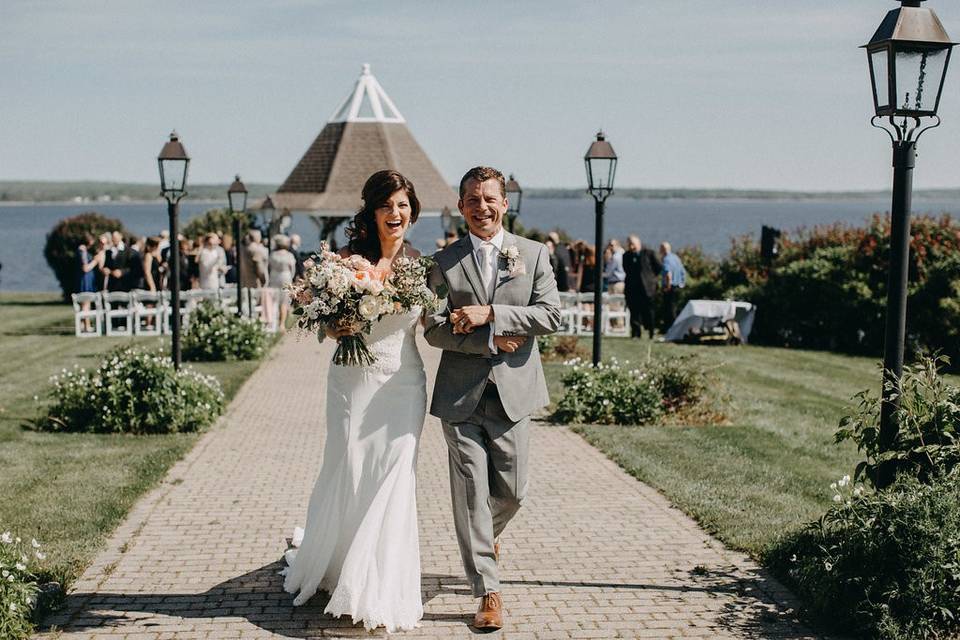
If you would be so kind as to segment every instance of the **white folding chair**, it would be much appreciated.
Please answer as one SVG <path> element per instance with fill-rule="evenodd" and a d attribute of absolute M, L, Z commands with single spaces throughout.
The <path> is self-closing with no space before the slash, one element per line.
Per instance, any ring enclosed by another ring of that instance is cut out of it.
<path fill-rule="evenodd" d="M 252 319 L 260 319 L 262 312 L 262 290 L 259 288 L 245 288 L 241 290 L 241 317 Z"/>
<path fill-rule="evenodd" d="M 621 337 L 630 337 L 630 318 L 629 311 L 626 304 L 625 295 L 621 294 L 613 294 L 603 293 L 603 331 L 604 335 Z"/>
<path fill-rule="evenodd" d="M 75 316 L 75 336 L 80 337 L 96 337 L 102 334 L 103 313 L 101 296 L 100 292 L 72 293 L 71 298 Z M 84 327 L 91 318 L 93 322 L 92 328 L 88 330 Z M 89 309 L 83 310 L 83 303 L 89 303 Z"/>
<path fill-rule="evenodd" d="M 131 294 L 127 292 L 104 292 L 103 296 L 105 312 L 106 336 L 133 336 L 133 307 Z"/>
<path fill-rule="evenodd" d="M 560 311 L 561 315 L 560 322 L 560 328 L 557 334 L 564 335 L 575 335 L 579 333 L 579 312 L 578 297 L 576 293 L 568 292 L 560 292 Z"/>
<path fill-rule="evenodd" d="M 133 303 L 133 316 L 134 334 L 142 336 L 160 336 L 163 330 L 163 320 L 165 315 L 164 304 L 160 293 L 143 290 L 132 291 Z"/>
<path fill-rule="evenodd" d="M 577 333 L 581 335 L 593 335 L 593 327 L 594 311 L 593 306 L 595 293 L 591 292 L 578 293 L 577 316 Z"/>
<path fill-rule="evenodd" d="M 222 309 L 229 315 L 237 315 L 237 291 L 236 286 L 220 289 L 219 294 L 219 303 Z"/>

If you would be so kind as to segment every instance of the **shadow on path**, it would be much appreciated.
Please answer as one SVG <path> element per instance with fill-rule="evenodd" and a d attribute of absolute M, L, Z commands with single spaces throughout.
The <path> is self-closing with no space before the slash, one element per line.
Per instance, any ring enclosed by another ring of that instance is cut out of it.
<path fill-rule="evenodd" d="M 97 629 L 120 633 L 124 627 L 136 626 L 137 631 L 148 632 L 155 628 L 176 626 L 191 627 L 190 621 L 215 620 L 223 618 L 244 619 L 254 626 L 278 635 L 292 638 L 331 637 L 355 637 L 367 634 L 362 625 L 354 625 L 349 617 L 335 618 L 323 612 L 329 598 L 321 592 L 302 607 L 292 607 L 292 596 L 283 591 L 280 572 L 286 564 L 281 560 L 228 580 L 200 593 L 186 594 L 140 593 L 114 593 L 72 594 L 67 597 L 63 610 L 48 617 L 43 630 L 86 631 Z M 504 586 L 560 587 L 601 593 L 613 590 L 642 590 L 664 593 L 664 600 L 670 600 L 672 593 L 700 592 L 734 597 L 717 619 L 717 629 L 750 637 L 805 638 L 810 635 L 797 624 L 794 612 L 781 610 L 775 599 L 764 589 L 766 578 L 760 573 L 746 576 L 715 571 L 679 575 L 677 584 L 662 584 L 536 580 L 503 580 Z M 453 594 L 470 603 L 470 613 L 428 611 L 423 618 L 425 624 L 433 622 L 460 624 L 476 633 L 471 627 L 473 600 L 463 577 L 427 573 L 422 575 L 422 595 L 425 606 L 441 594 Z M 506 603 L 509 628 L 509 598 Z"/>

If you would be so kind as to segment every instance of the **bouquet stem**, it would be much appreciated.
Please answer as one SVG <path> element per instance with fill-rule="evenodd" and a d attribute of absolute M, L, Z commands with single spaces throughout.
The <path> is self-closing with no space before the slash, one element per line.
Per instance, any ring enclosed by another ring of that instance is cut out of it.
<path fill-rule="evenodd" d="M 368 348 L 362 336 L 360 335 L 348 335 L 338 338 L 338 346 L 333 358 L 334 365 L 343 366 L 370 366 L 375 362 L 375 358 Z"/>

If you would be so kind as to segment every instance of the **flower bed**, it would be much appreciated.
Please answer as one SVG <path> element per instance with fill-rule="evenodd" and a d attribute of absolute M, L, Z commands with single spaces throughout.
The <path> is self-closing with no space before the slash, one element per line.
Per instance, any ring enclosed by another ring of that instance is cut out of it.
<path fill-rule="evenodd" d="M 229 315 L 221 308 L 206 301 L 197 306 L 191 315 L 189 326 L 183 337 L 183 359 L 194 361 L 213 361 L 252 360 L 263 356 L 267 340 L 266 332 L 258 321 Z"/>
<path fill-rule="evenodd" d="M 197 431 L 211 424 L 222 411 L 225 399 L 216 378 L 203 375 L 188 367 L 176 372 L 171 359 L 161 352 L 124 346 L 108 353 L 98 367 L 91 371 L 76 367 L 51 378 L 52 386 L 48 395 L 53 402 L 37 422 L 39 428 L 52 431 L 76 431 L 110 433 L 167 433 Z"/>
<path fill-rule="evenodd" d="M 561 379 L 566 391 L 557 405 L 554 419 L 563 424 L 578 423 L 635 425 L 656 424 L 678 413 L 696 409 L 699 415 L 720 418 L 719 412 L 707 409 L 704 405 L 711 403 L 707 393 L 707 373 L 692 357 L 652 360 L 632 368 L 627 360 L 621 364 L 616 358 L 594 367 L 577 358 L 565 363 L 570 369 Z"/>
<path fill-rule="evenodd" d="M 39 544 L 34 539 L 28 544 L 8 531 L 0 535 L 0 638 L 15 640 L 28 637 L 33 629 L 32 617 L 39 590 L 36 564 L 45 558 Z"/>

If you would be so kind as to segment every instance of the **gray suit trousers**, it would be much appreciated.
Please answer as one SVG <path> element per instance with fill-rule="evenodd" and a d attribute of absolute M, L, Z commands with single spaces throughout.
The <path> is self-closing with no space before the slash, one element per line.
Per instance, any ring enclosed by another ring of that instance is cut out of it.
<path fill-rule="evenodd" d="M 448 448 L 454 521 L 463 564 L 474 597 L 501 590 L 494 554 L 494 541 L 519 509 L 526 494 L 529 440 L 529 418 L 514 423 L 506 415 L 495 385 L 488 383 L 475 412 L 464 421 L 452 423 L 443 420 L 443 429 Z"/>

